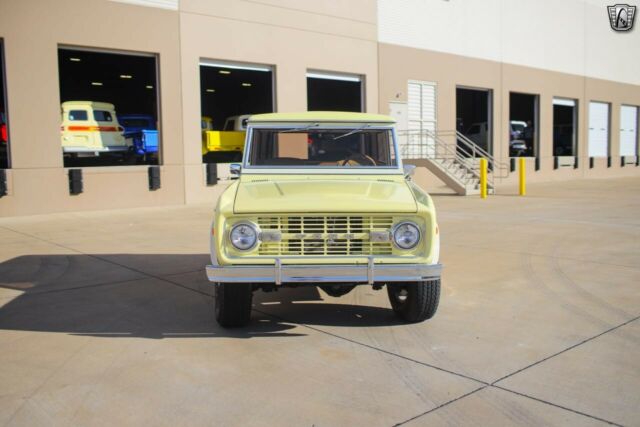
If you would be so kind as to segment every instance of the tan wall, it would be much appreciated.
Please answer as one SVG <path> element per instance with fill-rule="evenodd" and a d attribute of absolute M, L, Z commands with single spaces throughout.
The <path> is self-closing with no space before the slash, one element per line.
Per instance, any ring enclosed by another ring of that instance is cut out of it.
<path fill-rule="evenodd" d="M 207 188 L 201 156 L 199 58 L 268 64 L 275 67 L 276 85 L 276 109 L 281 112 L 306 110 L 306 69 L 312 69 L 361 74 L 365 76 L 367 111 L 377 111 L 377 77 L 376 0 L 355 0 L 351 2 L 272 0 L 263 1 L 181 0 L 178 12 L 102 0 L 26 0 L 18 2 L 0 0 L 0 38 L 4 39 L 8 99 L 12 168 L 8 172 L 9 195 L 0 199 L 0 216 L 33 214 L 50 212 L 149 206 L 214 201 L 225 186 L 224 182 Z M 144 52 L 158 54 L 162 151 L 162 188 L 151 193 L 148 188 L 147 168 L 142 166 L 124 167 L 84 168 L 84 194 L 69 196 L 67 172 L 63 167 L 59 133 L 60 119 L 57 49 L 59 45 Z M 220 165 L 219 174 L 226 175 L 228 166 Z"/>
<path fill-rule="evenodd" d="M 305 73 L 309 69 L 353 73 L 365 76 L 367 111 L 376 112 L 378 103 L 377 48 L 375 14 L 376 0 L 360 0 L 352 2 L 272 1 L 264 3 L 242 1 L 206 0 L 182 0 L 180 4 L 181 48 L 183 91 L 184 152 L 186 175 L 186 203 L 212 201 L 215 189 L 202 184 L 204 180 L 200 147 L 200 107 L 199 62 L 200 58 L 272 65 L 275 71 L 276 110 L 280 112 L 305 111 L 307 106 Z"/>
<path fill-rule="evenodd" d="M 0 1 L 0 36 L 4 40 L 12 162 L 10 173 L 10 195 L 0 199 L 0 216 L 31 214 L 47 212 L 176 204 L 184 203 L 184 191 L 182 167 L 180 104 L 179 69 L 179 25 L 177 12 L 96 0 L 77 1 L 71 0 L 23 0 L 18 2 Z M 63 166 L 60 142 L 60 101 L 58 79 L 58 45 L 136 51 L 158 54 L 160 59 L 160 74 L 163 157 L 162 188 L 153 192 L 148 191 L 147 169 L 143 167 L 109 168 L 100 171 L 84 168 L 84 194 L 69 196 L 67 175 Z"/>
<path fill-rule="evenodd" d="M 530 181 L 546 181 L 573 178 L 640 175 L 640 168 L 631 165 L 621 168 L 619 155 L 619 116 L 620 104 L 640 105 L 640 86 L 625 84 L 479 59 L 388 44 L 379 44 L 379 77 L 380 81 L 379 108 L 381 113 L 389 113 L 389 101 L 407 102 L 407 80 L 431 81 L 437 83 L 437 126 L 439 130 L 455 130 L 456 118 L 456 86 L 485 88 L 493 90 L 493 139 L 494 155 L 506 164 L 509 160 L 508 154 L 509 92 L 517 92 L 540 95 L 539 146 L 541 169 L 536 173 L 533 159 L 527 159 Z M 553 169 L 552 137 L 553 133 L 553 96 L 578 99 L 578 143 L 579 169 L 565 168 Z M 588 101 L 602 101 L 611 103 L 610 150 L 612 157 L 612 167 L 607 169 L 607 159 L 596 159 L 594 168 L 590 169 L 587 155 Z M 510 184 L 518 177 L 512 173 L 503 183 Z"/>
<path fill-rule="evenodd" d="M 181 0 L 176 11 L 101 0 L 0 0 L 0 38 L 4 40 L 12 164 L 8 173 L 9 195 L 0 199 L 0 216 L 66 211 L 213 202 L 226 183 L 207 188 L 201 156 L 199 62 L 201 58 L 264 64 L 274 66 L 276 111 L 306 110 L 306 70 L 311 69 L 365 75 L 366 111 L 387 113 L 389 101 L 406 101 L 407 79 L 437 81 L 439 129 L 455 128 L 455 87 L 459 85 L 493 89 L 494 145 L 496 154 L 507 161 L 508 92 L 515 91 L 540 94 L 542 171 L 531 174 L 533 180 L 544 180 L 637 174 L 640 170 L 632 165 L 621 169 L 618 154 L 619 104 L 640 105 L 640 87 L 466 57 L 377 43 L 377 0 L 338 2 L 331 0 L 233 0 Z M 61 45 L 158 54 L 162 151 L 162 189 L 149 192 L 146 166 L 84 168 L 84 194 L 69 196 L 67 172 L 63 167 L 59 135 L 60 122 L 57 49 Z M 579 99 L 579 137 L 580 169 L 553 170 L 551 151 L 551 101 L 554 95 Z M 590 99 L 612 103 L 611 134 L 612 168 L 606 169 L 606 161 L 599 158 L 595 168 L 590 170 L 586 159 L 587 103 Z M 420 172 L 420 181 L 441 188 L 432 175 Z M 220 175 L 228 174 L 228 166 L 220 165 Z"/>

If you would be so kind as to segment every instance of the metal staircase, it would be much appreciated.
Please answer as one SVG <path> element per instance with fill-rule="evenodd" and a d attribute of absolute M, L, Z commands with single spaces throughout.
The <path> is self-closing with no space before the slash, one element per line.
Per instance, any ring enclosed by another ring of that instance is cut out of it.
<path fill-rule="evenodd" d="M 500 178 L 506 178 L 510 172 L 507 165 L 499 162 L 489 153 L 459 132 L 455 131 L 403 130 L 397 132 L 403 161 L 418 166 L 425 166 L 448 186 L 461 195 L 480 194 L 480 159 L 485 158 L 488 164 L 487 185 L 489 194 L 495 194 L 495 179 Z"/>

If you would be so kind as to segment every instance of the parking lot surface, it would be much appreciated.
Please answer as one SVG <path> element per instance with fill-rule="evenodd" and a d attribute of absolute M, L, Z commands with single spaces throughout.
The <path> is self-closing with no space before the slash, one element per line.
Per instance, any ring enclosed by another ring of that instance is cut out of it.
<path fill-rule="evenodd" d="M 386 292 L 361 286 L 343 298 L 332 298 L 312 286 L 255 295 L 252 325 L 246 328 L 225 331 L 214 323 L 212 289 L 205 277 L 212 206 L 198 206 L 93 212 L 0 219 L 0 425 L 23 426 L 80 425 L 280 425 L 284 426 L 391 425 L 640 425 L 640 180 L 620 179 L 530 185 L 528 197 L 511 196 L 509 189 L 487 200 L 435 194 L 442 236 L 443 290 L 439 311 L 432 320 L 408 326 L 397 321 L 389 307 Z"/>

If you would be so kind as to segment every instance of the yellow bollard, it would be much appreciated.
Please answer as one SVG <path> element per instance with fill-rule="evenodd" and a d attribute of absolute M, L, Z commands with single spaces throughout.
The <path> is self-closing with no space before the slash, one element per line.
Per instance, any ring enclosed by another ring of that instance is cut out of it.
<path fill-rule="evenodd" d="M 520 157 L 522 158 L 519 158 L 519 195 L 521 196 L 525 196 L 526 194 L 526 173 L 525 158 Z"/>
<path fill-rule="evenodd" d="M 486 199 L 487 197 L 487 161 L 485 158 L 481 158 L 480 161 L 480 194 L 482 199 Z"/>

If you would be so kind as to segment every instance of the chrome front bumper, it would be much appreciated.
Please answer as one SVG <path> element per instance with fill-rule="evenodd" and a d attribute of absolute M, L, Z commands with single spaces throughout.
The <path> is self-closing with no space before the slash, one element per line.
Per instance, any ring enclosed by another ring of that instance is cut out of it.
<path fill-rule="evenodd" d="M 309 265 L 288 264 L 283 265 L 280 259 L 276 259 L 275 265 L 239 265 L 229 266 L 207 265 L 206 270 L 209 281 L 227 283 L 272 283 L 277 285 L 288 283 L 359 283 L 367 284 L 394 282 L 406 282 L 439 279 L 441 275 L 442 264 L 375 264 L 370 257 L 368 264 L 352 265 L 335 264 Z"/>

